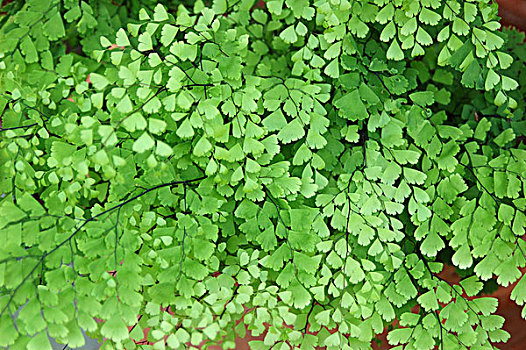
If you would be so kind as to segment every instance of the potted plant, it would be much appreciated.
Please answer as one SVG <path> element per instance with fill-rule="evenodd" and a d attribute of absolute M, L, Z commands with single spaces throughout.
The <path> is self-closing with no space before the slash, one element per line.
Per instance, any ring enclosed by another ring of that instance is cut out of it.
<path fill-rule="evenodd" d="M 258 338 L 247 342 L 251 349 L 372 349 L 383 332 L 392 349 L 494 349 L 510 339 L 495 298 L 488 295 L 497 285 L 512 288 L 510 298 L 521 307 L 526 300 L 525 255 L 526 163 L 524 105 L 524 35 L 514 30 L 500 30 L 497 4 L 486 1 L 305 1 L 289 0 L 253 1 L 63 1 L 11 3 L 1 21 L 0 39 L 0 177 L 0 235 L 0 346 L 11 349 L 51 349 L 48 337 L 74 348 L 84 345 L 83 331 L 100 339 L 102 349 L 184 349 L 190 347 L 234 349 L 247 332 Z M 446 272 L 453 267 L 460 277 L 451 280 Z"/>

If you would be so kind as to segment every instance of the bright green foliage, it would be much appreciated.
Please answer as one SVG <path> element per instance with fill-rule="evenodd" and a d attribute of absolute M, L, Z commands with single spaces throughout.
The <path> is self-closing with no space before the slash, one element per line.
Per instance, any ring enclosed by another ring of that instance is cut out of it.
<path fill-rule="evenodd" d="M 45 333 L 72 347 L 83 345 L 80 329 L 106 339 L 104 348 L 135 349 L 146 327 L 154 349 L 184 349 L 187 344 L 223 342 L 224 349 L 233 349 L 235 334 L 244 335 L 246 324 L 254 336 L 269 328 L 264 340 L 252 342 L 253 349 L 314 349 L 371 349 L 371 341 L 396 318 L 399 322 L 387 339 L 399 349 L 491 349 L 509 338 L 496 311 L 497 299 L 479 297 L 485 281 L 492 278 L 505 287 L 520 279 L 511 296 L 520 306 L 526 302 L 525 280 L 518 268 L 525 267 L 526 187 L 525 107 L 526 51 L 519 33 L 499 30 L 496 4 L 487 0 L 406 0 L 330 1 L 268 0 L 262 9 L 254 0 L 226 1 L 127 1 L 124 7 L 110 1 L 31 0 L 13 3 L 0 32 L 0 107 L 4 127 L 0 131 L 0 242 L 0 346 L 15 349 L 46 348 Z M 464 276 L 459 285 L 449 284 L 438 276 L 445 262 L 456 266 Z M 21 307 L 16 328 L 10 316 Z"/>

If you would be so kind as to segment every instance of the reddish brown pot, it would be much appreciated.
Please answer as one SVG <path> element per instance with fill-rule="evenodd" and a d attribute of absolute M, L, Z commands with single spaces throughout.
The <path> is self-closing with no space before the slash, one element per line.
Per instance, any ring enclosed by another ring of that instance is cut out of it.
<path fill-rule="evenodd" d="M 511 338 L 506 344 L 496 344 L 500 350 L 521 350 L 526 349 L 526 332 L 523 331 L 526 329 L 526 321 L 521 316 L 522 308 L 510 300 L 510 295 L 516 283 L 506 287 L 501 287 L 495 292 L 485 296 L 494 297 L 498 299 L 499 303 L 496 314 L 503 316 L 505 318 L 504 329 L 511 334 Z M 236 339 L 236 350 L 250 350 L 249 342 L 255 340 L 263 340 L 265 333 L 256 337 L 251 336 L 249 331 L 245 337 Z M 445 266 L 443 271 L 438 275 L 443 279 L 451 283 L 457 284 L 461 281 L 453 266 Z M 387 341 L 387 330 L 376 338 L 381 341 L 378 345 L 374 340 L 372 344 L 374 350 L 386 350 L 391 349 Z M 144 330 L 145 337 L 141 343 L 145 343 L 149 329 Z M 222 350 L 219 345 L 208 348 L 212 350 Z M 526 273 L 526 266 L 520 270 L 523 274 Z M 413 310 L 413 312 L 418 312 L 418 310 Z M 477 298 L 472 296 L 470 299 Z M 320 350 L 325 348 L 316 348 Z"/>
<path fill-rule="evenodd" d="M 503 316 L 505 318 L 504 329 L 511 335 L 511 339 L 505 344 L 496 344 L 500 350 L 521 350 L 526 349 L 526 332 L 524 331 L 526 328 L 526 321 L 521 317 L 522 307 L 518 305 L 510 299 L 510 295 L 517 282 L 507 287 L 500 287 L 497 291 L 486 296 L 498 298 L 499 303 L 496 314 Z M 440 276 L 452 283 L 458 283 L 460 279 L 453 266 L 446 266 Z M 521 269 L 522 274 L 526 273 L 526 267 Z"/>
<path fill-rule="evenodd" d="M 499 14 L 502 18 L 502 24 L 507 25 L 514 26 L 521 30 L 526 31 L 526 0 L 498 0 L 499 6 Z"/>

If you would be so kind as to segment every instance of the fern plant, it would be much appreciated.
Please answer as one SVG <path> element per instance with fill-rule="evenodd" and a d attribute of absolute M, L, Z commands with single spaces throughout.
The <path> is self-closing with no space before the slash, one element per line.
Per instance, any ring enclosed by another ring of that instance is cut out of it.
<path fill-rule="evenodd" d="M 500 31 L 496 4 L 488 0 L 270 0 L 157 1 L 143 0 L 31 0 L 10 2 L 1 20 L 0 43 L 0 194 L 0 346 L 7 349 L 51 350 L 48 335 L 73 348 L 84 345 L 81 329 L 103 340 L 102 349 L 182 349 L 221 343 L 224 349 L 233 349 L 235 336 L 266 334 L 263 341 L 251 341 L 251 349 L 369 349 L 376 336 L 389 326 L 388 340 L 394 349 L 495 349 L 510 337 L 496 312 L 497 300 L 481 294 L 486 280 L 506 287 L 519 280 L 510 297 L 520 306 L 526 302 L 526 279 L 519 269 L 525 266 L 526 186 L 525 112 L 526 52 L 523 35 L 511 30 Z M 439 277 L 445 263 L 454 265 L 464 278 L 458 285 Z M 146 327 L 150 345 L 140 345 Z"/>

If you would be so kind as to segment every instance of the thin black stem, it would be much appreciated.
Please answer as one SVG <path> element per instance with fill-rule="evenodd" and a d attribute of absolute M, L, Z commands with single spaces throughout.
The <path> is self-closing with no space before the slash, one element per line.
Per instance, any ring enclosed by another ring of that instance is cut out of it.
<path fill-rule="evenodd" d="M 27 129 L 31 127 L 39 125 L 37 124 L 39 123 L 35 123 L 28 125 L 24 126 L 20 126 L 14 127 L 4 128 L 0 129 L 0 132 L 11 130 L 23 129 Z"/>
<path fill-rule="evenodd" d="M 128 118 L 135 113 L 143 108 L 146 104 L 152 100 L 162 92 L 168 89 L 164 86 L 160 88 L 157 91 L 143 103 L 130 112 L 115 125 L 114 129 L 117 130 L 120 125 Z M 109 133 L 107 137 L 102 141 L 103 145 L 109 138 L 113 133 Z"/>
<path fill-rule="evenodd" d="M 190 180 L 176 181 L 165 183 L 155 186 L 120 203 L 86 220 L 69 236 L 48 252 L 44 253 L 37 263 L 15 288 L 12 292 L 6 304 L 0 313 L 0 318 L 8 308 L 13 300 L 16 293 L 21 287 L 30 277 L 47 256 L 52 254 L 78 234 L 82 228 L 92 221 L 94 221 L 98 218 L 124 206 L 129 203 L 151 192 L 161 188 L 191 183 L 200 181 L 206 178 L 204 176 L 199 178 Z"/>
<path fill-rule="evenodd" d="M 185 240 L 187 235 L 186 230 L 186 228 L 183 223 L 183 236 L 181 245 L 182 249 L 181 258 L 179 265 L 179 273 L 178 280 L 180 280 L 182 274 L 182 270 L 183 264 L 185 257 Z M 187 211 L 186 196 L 186 184 L 183 184 L 183 204 L 184 210 L 185 216 Z"/>
<path fill-rule="evenodd" d="M 290 243 L 289 238 L 289 234 L 288 229 L 282 218 L 280 213 L 280 209 L 270 194 L 265 185 L 262 185 L 265 192 L 266 192 L 267 196 L 271 201 L 275 208 L 277 212 L 278 217 L 280 221 L 284 227 L 286 235 L 286 240 L 290 250 L 291 255 L 290 260 L 290 262 L 294 265 L 297 275 L 297 268 L 294 262 L 293 255 L 294 251 Z"/>
<path fill-rule="evenodd" d="M 305 326 L 299 331 L 304 332 L 307 330 L 307 325 L 308 327 L 309 323 L 308 321 L 311 314 L 315 305 L 315 303 L 313 302 L 308 312 L 306 317 Z"/>
<path fill-rule="evenodd" d="M 239 283 L 235 288 L 233 292 L 233 294 L 231 298 L 227 301 L 219 317 L 221 319 L 224 315 L 226 311 L 227 307 L 228 304 L 233 300 L 236 295 L 237 291 L 239 287 Z"/>

